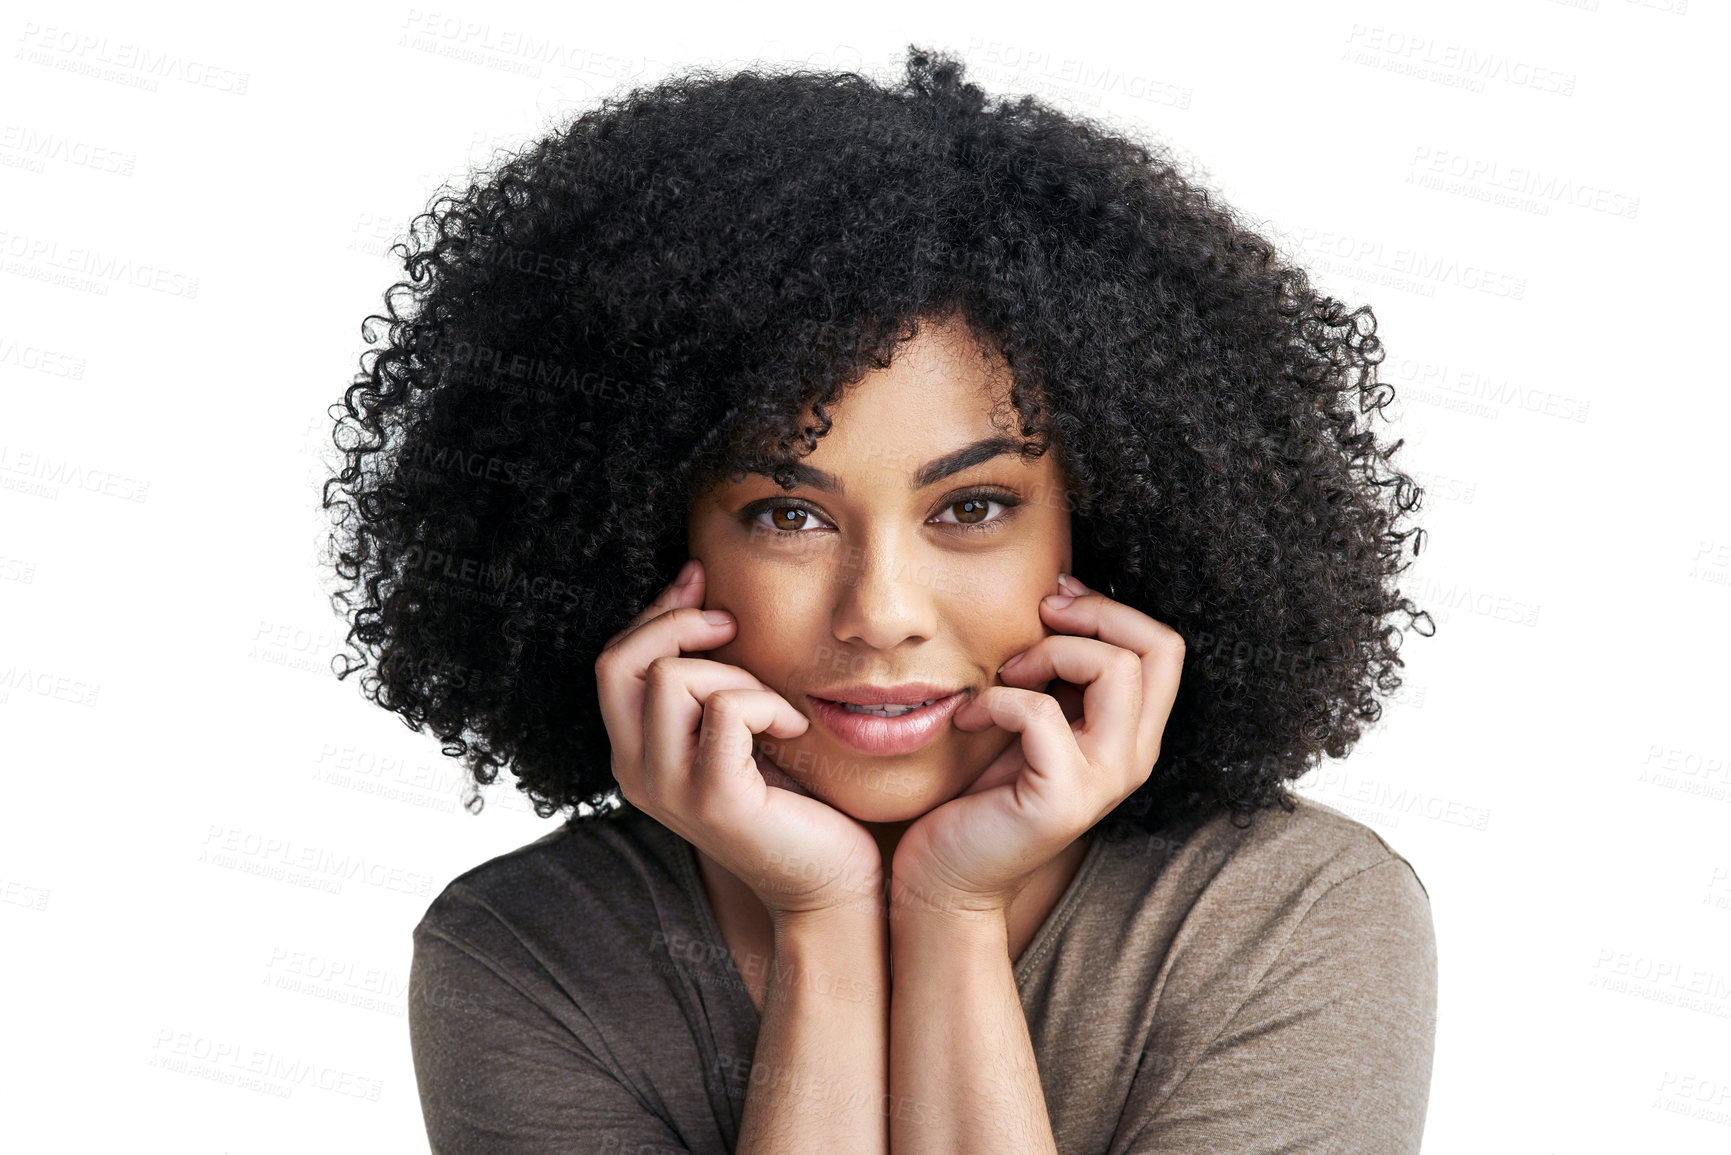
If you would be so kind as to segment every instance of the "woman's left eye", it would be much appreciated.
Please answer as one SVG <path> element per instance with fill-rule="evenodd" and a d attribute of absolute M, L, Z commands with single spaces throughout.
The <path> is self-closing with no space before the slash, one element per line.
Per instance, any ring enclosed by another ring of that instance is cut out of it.
<path fill-rule="evenodd" d="M 1006 495 L 980 494 L 965 495 L 947 504 L 944 513 L 959 511 L 956 521 L 945 521 L 944 524 L 958 524 L 966 528 L 983 528 L 994 527 L 1007 519 L 1010 511 L 1020 502 Z M 989 516 L 988 507 L 993 505 L 1003 507 L 1004 512 L 994 517 Z M 977 520 L 962 520 L 970 517 Z"/>

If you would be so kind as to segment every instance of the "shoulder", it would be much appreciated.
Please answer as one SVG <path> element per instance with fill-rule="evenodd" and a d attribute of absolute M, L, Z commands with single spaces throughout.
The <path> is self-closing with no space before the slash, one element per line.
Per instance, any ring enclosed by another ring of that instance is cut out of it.
<path fill-rule="evenodd" d="M 538 839 L 471 868 L 450 881 L 430 903 L 414 932 L 418 940 L 434 934 L 488 958 L 554 961 L 578 951 L 592 955 L 597 945 L 645 936 L 667 894 L 680 888 L 677 837 L 639 811 L 619 815 L 571 820 Z"/>
<path fill-rule="evenodd" d="M 1254 862 L 1259 870 L 1281 869 L 1284 874 L 1310 876 L 1338 881 L 1361 870 L 1394 860 L 1412 871 L 1411 864 L 1376 830 L 1332 807 L 1302 795 L 1295 795 L 1293 811 L 1275 805 L 1255 813 L 1250 824 L 1241 830 L 1223 816 L 1205 825 L 1203 835 L 1210 845 L 1227 850 L 1243 862 Z"/>
<path fill-rule="evenodd" d="M 1192 868 L 1204 883 L 1198 895 L 1210 908 L 1225 912 L 1241 933 L 1264 940 L 1259 956 L 1282 964 L 1307 953 L 1326 956 L 1338 970 L 1403 967 L 1415 983 L 1434 970 L 1434 934 L 1428 893 L 1413 863 L 1374 829 L 1323 803 L 1298 795 L 1294 811 L 1276 807 L 1255 814 L 1252 824 L 1241 831 L 1224 818 L 1205 825 L 1191 850 Z"/>
<path fill-rule="evenodd" d="M 1174 1150 L 1220 1147 L 1222 1119 L 1262 1118 L 1274 1109 L 1343 1150 L 1414 1151 L 1422 1129 L 1435 1031 L 1438 963 L 1428 895 L 1411 863 L 1375 830 L 1324 804 L 1299 796 L 1292 812 L 1276 806 L 1256 812 L 1242 828 L 1222 815 L 1179 837 L 1145 839 L 1160 863 L 1138 879 L 1145 888 L 1128 941 L 1148 943 L 1143 962 L 1152 999 L 1136 1083 L 1124 1116 L 1137 1134 L 1157 1135 Z M 1124 857 L 1113 864 L 1126 871 L 1136 860 Z"/>
<path fill-rule="evenodd" d="M 1412 863 L 1372 828 L 1325 804 L 1295 795 L 1293 811 L 1276 805 L 1257 811 L 1241 826 L 1228 814 L 1218 815 L 1185 832 L 1140 833 L 1101 848 L 1117 874 L 1140 878 L 1151 888 L 1157 885 L 1172 899 L 1186 893 L 1200 899 L 1205 895 L 1253 909 L 1265 908 L 1290 918 L 1295 904 L 1305 907 L 1360 873 L 1371 872 L 1394 881 L 1428 903 L 1428 893 Z"/>
<path fill-rule="evenodd" d="M 601 1134 L 630 1151 L 674 1150 L 691 1135 L 690 1150 L 724 1151 L 714 1108 L 719 1066 L 700 1052 L 707 1005 L 675 989 L 661 929 L 664 912 L 674 927 L 689 926 L 678 836 L 638 812 L 569 822 L 536 840 L 465 871 L 439 892 L 414 930 L 407 1026 L 429 1141 L 438 1151 L 577 1150 Z M 730 1040 L 728 1054 L 751 1053 Z"/>
<path fill-rule="evenodd" d="M 1414 989 L 1435 983 L 1435 941 L 1428 893 L 1410 861 L 1372 828 L 1322 803 L 1297 795 L 1293 811 L 1276 806 L 1255 812 L 1246 826 L 1235 825 L 1231 815 L 1219 815 L 1182 834 L 1141 834 L 1102 846 L 1100 869 L 1111 891 L 1130 899 L 1118 932 L 1149 945 L 1144 965 L 1162 974 L 1167 998 L 1182 1003 L 1214 998 L 1226 1009 L 1248 997 L 1262 983 L 1278 979 L 1284 965 L 1301 956 L 1321 956 L 1337 982 L 1353 982 L 1353 973 L 1397 968 Z"/>

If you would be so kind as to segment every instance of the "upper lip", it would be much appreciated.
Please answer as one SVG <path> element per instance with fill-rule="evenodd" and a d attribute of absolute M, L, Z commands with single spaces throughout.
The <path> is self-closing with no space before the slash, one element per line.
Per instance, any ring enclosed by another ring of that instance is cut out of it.
<path fill-rule="evenodd" d="M 906 683 L 898 685 L 881 687 L 863 684 L 836 688 L 812 693 L 811 696 L 831 701 L 859 705 L 910 705 L 949 697 L 958 690 L 927 683 Z"/>

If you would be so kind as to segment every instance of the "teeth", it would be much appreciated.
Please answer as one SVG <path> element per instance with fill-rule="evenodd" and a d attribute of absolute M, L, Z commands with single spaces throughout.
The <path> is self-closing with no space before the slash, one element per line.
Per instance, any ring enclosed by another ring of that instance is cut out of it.
<path fill-rule="evenodd" d="M 932 704 L 939 699 L 934 699 L 912 705 L 896 705 L 892 704 L 860 705 L 849 703 L 840 703 L 843 709 L 849 712 L 859 714 L 871 714 L 883 717 L 897 717 Z"/>

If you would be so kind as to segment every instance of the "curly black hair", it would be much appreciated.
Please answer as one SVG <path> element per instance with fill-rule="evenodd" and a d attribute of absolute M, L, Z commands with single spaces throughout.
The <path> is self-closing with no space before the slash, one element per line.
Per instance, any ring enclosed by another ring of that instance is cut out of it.
<path fill-rule="evenodd" d="M 1003 354 L 1029 446 L 1055 448 L 1070 488 L 1074 571 L 1085 581 L 1173 627 L 1188 644 L 1180 688 L 1151 777 L 1102 822 L 1102 831 L 1173 829 L 1229 810 L 1241 826 L 1326 755 L 1343 758 L 1397 687 L 1401 631 L 1435 624 L 1394 586 L 1424 531 L 1397 528 L 1422 493 L 1369 428 L 1393 392 L 1374 378 L 1382 355 L 1373 312 L 1331 299 L 1158 147 L 1023 97 L 989 101 L 954 58 L 909 46 L 902 82 L 891 87 L 853 72 L 697 70 L 611 98 L 456 189 L 442 189 L 394 249 L 407 271 L 363 324 L 362 372 L 331 411 L 344 464 L 322 487 L 333 524 L 326 560 L 346 584 L 331 597 L 350 623 L 337 677 L 365 668 L 364 694 L 418 731 L 429 728 L 482 786 L 508 766 L 540 816 L 592 817 L 629 810 L 613 778 L 593 666 L 601 648 L 667 584 L 685 560 L 688 501 L 766 445 L 808 452 L 829 427 L 825 407 L 931 318 L 954 311 Z"/>

